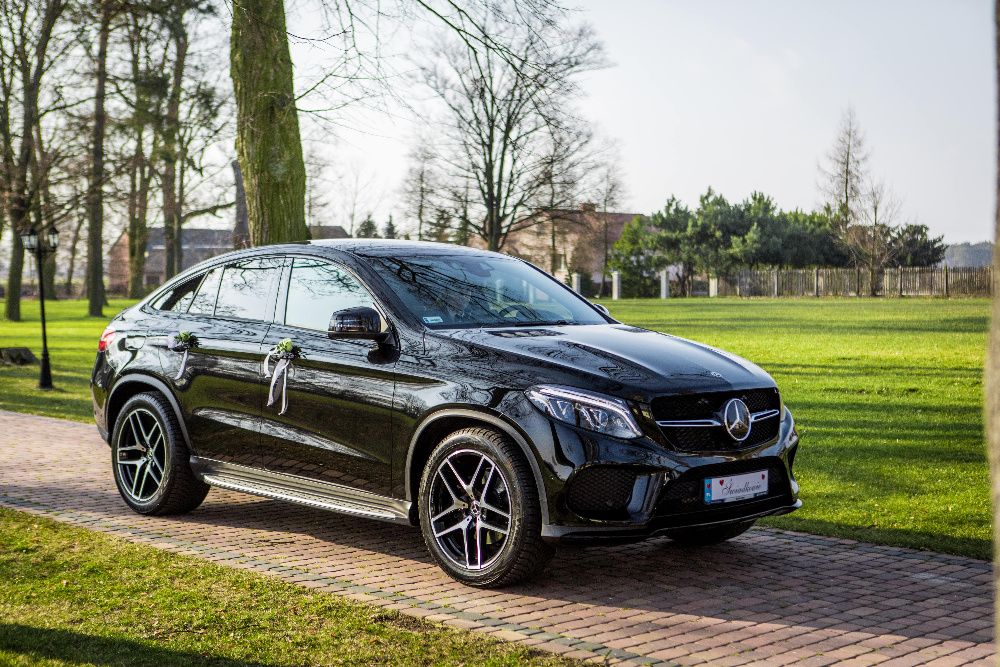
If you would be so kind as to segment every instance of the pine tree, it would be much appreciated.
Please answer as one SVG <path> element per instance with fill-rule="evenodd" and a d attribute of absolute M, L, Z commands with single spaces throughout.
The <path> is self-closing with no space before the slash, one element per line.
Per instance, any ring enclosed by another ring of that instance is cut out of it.
<path fill-rule="evenodd" d="M 391 213 L 383 229 L 383 238 L 390 239 L 397 239 L 397 230 L 393 220 Z"/>
<path fill-rule="evenodd" d="M 423 236 L 424 240 L 439 242 L 450 242 L 452 233 L 452 219 L 450 214 L 447 210 L 442 208 L 437 211 L 432 220 L 428 222 L 426 231 Z"/>
<path fill-rule="evenodd" d="M 370 213 L 366 217 L 358 227 L 355 234 L 356 238 L 378 238 L 378 232 L 376 224 Z"/>

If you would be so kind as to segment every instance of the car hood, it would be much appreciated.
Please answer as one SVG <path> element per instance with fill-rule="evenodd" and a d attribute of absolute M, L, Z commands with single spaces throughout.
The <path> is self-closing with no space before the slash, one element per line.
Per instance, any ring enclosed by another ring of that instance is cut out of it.
<path fill-rule="evenodd" d="M 519 357 L 524 363 L 517 377 L 531 376 L 535 382 L 550 382 L 597 389 L 625 397 L 640 399 L 662 394 L 735 390 L 775 386 L 771 377 L 755 364 L 730 353 L 678 337 L 620 324 L 453 330 L 447 333 L 451 339 L 509 357 Z"/>

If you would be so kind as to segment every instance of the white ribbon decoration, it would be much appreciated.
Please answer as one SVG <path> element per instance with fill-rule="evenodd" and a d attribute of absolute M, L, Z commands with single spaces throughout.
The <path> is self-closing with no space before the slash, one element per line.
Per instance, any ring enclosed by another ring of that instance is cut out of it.
<path fill-rule="evenodd" d="M 281 380 L 281 408 L 278 414 L 282 415 L 286 412 L 288 403 L 287 392 L 288 367 L 290 366 L 293 357 L 289 355 L 277 357 L 277 361 L 273 373 L 270 368 L 271 359 L 277 356 L 273 350 L 265 356 L 264 365 L 264 374 L 265 378 L 271 378 L 267 407 L 271 406 L 276 402 L 275 389 L 278 381 Z"/>
<path fill-rule="evenodd" d="M 191 342 L 184 342 L 174 339 L 168 342 L 168 348 L 172 351 L 179 351 L 183 350 L 183 355 L 181 364 L 177 374 L 173 379 L 176 381 L 180 381 L 184 374 L 188 360 L 189 351 L 193 346 Z"/>
<path fill-rule="evenodd" d="M 174 378 L 175 381 L 179 381 L 182 377 L 186 368 L 186 364 L 188 360 L 189 347 L 185 346 L 184 348 L 182 360 L 179 370 L 177 374 Z"/>

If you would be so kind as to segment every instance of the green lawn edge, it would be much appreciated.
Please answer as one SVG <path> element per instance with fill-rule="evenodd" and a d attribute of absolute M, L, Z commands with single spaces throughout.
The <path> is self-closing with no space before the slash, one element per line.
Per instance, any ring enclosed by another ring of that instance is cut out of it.
<path fill-rule="evenodd" d="M 258 573 L 218 565 L 18 511 L 0 508 L 0 665 L 67 665 L 90 664 L 131 667 L 203 664 L 225 667 L 240 665 L 280 666 L 333 664 L 468 665 L 567 665 L 576 663 L 557 656 L 468 631 L 456 630 L 333 594 L 313 590 Z"/>

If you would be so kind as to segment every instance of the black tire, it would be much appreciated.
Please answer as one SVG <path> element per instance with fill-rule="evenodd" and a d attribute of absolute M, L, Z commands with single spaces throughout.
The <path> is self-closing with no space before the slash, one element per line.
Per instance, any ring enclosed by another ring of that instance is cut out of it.
<path fill-rule="evenodd" d="M 716 544 L 732 539 L 746 532 L 755 524 L 756 520 L 716 526 L 697 528 L 679 529 L 668 533 L 669 538 L 679 543 L 694 546 L 702 546 Z"/>
<path fill-rule="evenodd" d="M 195 477 L 190 467 L 188 450 L 174 412 L 161 394 L 151 392 L 138 394 L 127 401 L 120 411 L 114 426 L 111 451 L 112 467 L 117 488 L 125 503 L 136 512 L 145 515 L 167 515 L 187 513 L 197 508 L 205 498 L 211 487 Z M 145 485 L 156 483 L 155 491 L 147 492 Z M 157 427 L 162 438 L 155 437 Z M 152 448 L 147 440 L 152 441 Z"/>
<path fill-rule="evenodd" d="M 541 538 L 542 519 L 538 495 L 533 474 L 519 447 L 505 435 L 492 429 L 473 427 L 457 431 L 444 438 L 432 452 L 422 474 L 418 502 L 421 529 L 430 554 L 441 568 L 454 579 L 471 586 L 486 588 L 497 588 L 528 580 L 542 570 L 554 553 L 554 549 Z M 445 478 L 437 476 L 442 467 L 454 462 L 450 470 L 460 469 L 466 460 L 470 465 L 458 476 L 448 477 L 459 488 L 470 478 L 474 502 L 465 494 L 463 502 L 451 495 L 451 503 L 465 502 L 468 508 L 445 509 L 450 515 L 435 522 L 433 508 L 440 510 Z M 440 537 L 435 535 L 434 524 L 441 531 L 454 522 L 467 521 L 468 525 Z M 489 552 L 485 563 L 480 550 L 478 563 L 472 564 L 469 549 L 481 545 Z M 467 568 L 454 549 L 450 548 L 446 539 L 462 541 Z M 497 510 L 506 498 L 510 512 L 506 519 Z M 488 528 L 494 524 L 508 529 L 504 536 Z M 463 472 L 472 468 L 478 455 L 483 467 L 477 467 L 471 474 Z"/>

